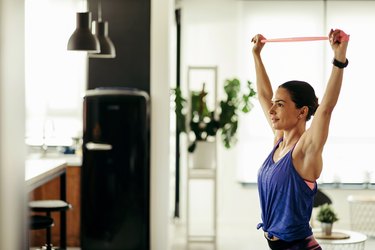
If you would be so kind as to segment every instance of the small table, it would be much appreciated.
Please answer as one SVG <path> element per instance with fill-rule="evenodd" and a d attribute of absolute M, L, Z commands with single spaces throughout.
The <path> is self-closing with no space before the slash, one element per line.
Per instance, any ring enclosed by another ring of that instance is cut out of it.
<path fill-rule="evenodd" d="M 327 250 L 335 250 L 333 249 L 342 250 L 348 249 L 353 250 L 364 250 L 365 248 L 365 241 L 367 240 L 367 236 L 361 233 L 347 230 L 333 230 L 333 232 L 335 232 L 348 235 L 349 237 L 350 238 L 342 239 L 322 239 L 316 238 L 317 242 L 321 245 L 322 249 Z M 319 232 L 321 231 L 319 230 L 313 230 L 314 233 Z"/>
<path fill-rule="evenodd" d="M 60 177 L 60 199 L 66 202 L 66 170 L 67 164 L 64 160 L 52 159 L 33 159 L 31 160 L 26 160 L 25 165 L 25 178 L 27 191 L 29 192 L 38 187 L 57 177 Z M 66 241 L 66 215 L 65 211 L 61 211 L 60 214 L 60 249 L 66 249 L 67 246 Z"/>

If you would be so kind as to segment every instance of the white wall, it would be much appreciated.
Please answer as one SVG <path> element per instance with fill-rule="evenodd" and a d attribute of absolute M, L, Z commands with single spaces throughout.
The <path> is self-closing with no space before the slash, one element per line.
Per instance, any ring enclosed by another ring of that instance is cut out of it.
<path fill-rule="evenodd" d="M 237 33 L 239 32 L 238 17 L 238 11 L 236 1 L 211 1 L 190 0 L 186 1 L 181 1 L 181 24 L 182 28 L 181 41 L 182 50 L 181 75 L 181 87 L 187 97 L 187 68 L 190 66 L 218 66 L 218 97 L 223 95 L 222 85 L 225 79 L 239 76 L 237 45 L 238 44 Z M 226 151 L 219 142 L 218 177 L 218 215 L 221 220 L 227 220 L 232 221 L 234 215 L 247 208 L 233 194 L 241 193 L 245 190 L 233 185 L 236 181 L 235 175 L 236 171 L 236 158 L 232 156 L 237 152 L 233 150 Z M 182 189 L 181 198 L 181 208 L 182 220 L 186 219 L 186 160 L 187 154 L 182 154 L 181 163 L 181 185 Z M 184 135 L 181 139 L 186 139 Z"/>
<path fill-rule="evenodd" d="M 151 249 L 159 250 L 160 249 L 169 249 L 169 228 L 170 212 L 169 208 L 170 194 L 169 147 L 169 89 L 171 78 L 170 72 L 173 71 L 170 54 L 172 49 L 171 42 L 171 30 L 173 26 L 174 4 L 172 0 L 152 0 L 151 3 Z"/>
<path fill-rule="evenodd" d="M 24 0 L 0 0 L 0 122 L 0 211 L 0 249 L 25 249 L 24 241 L 26 230 L 25 216 L 26 212 L 24 181 L 24 161 L 25 157 L 24 136 L 24 102 L 24 27 Z"/>

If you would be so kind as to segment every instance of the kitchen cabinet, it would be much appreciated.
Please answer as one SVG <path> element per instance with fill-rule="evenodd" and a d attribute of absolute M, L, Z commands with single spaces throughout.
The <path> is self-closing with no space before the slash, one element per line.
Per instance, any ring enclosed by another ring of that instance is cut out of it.
<path fill-rule="evenodd" d="M 66 192 L 67 201 L 72 205 L 72 209 L 66 212 L 67 222 L 67 246 L 72 247 L 76 247 L 80 246 L 80 180 L 81 166 L 68 166 L 66 174 L 66 186 L 67 194 Z M 60 178 L 56 178 L 30 192 L 29 197 L 30 200 L 48 199 L 59 199 L 60 195 Z M 39 247 L 45 244 L 46 238 L 46 234 L 45 230 L 30 230 L 30 246 L 35 246 Z M 53 212 L 52 216 L 55 222 L 52 228 L 52 242 L 54 246 L 60 246 L 60 219 L 59 212 Z"/>

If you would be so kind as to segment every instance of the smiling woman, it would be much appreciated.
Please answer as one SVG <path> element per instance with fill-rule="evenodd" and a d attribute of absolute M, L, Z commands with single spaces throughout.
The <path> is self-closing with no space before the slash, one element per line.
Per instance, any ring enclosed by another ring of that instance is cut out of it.
<path fill-rule="evenodd" d="M 69 52 L 66 49 L 68 39 L 75 26 L 75 14 L 79 7 L 79 1 L 70 0 L 66 1 L 56 1 L 42 0 L 38 1 L 26 0 L 25 5 L 25 27 L 26 79 L 25 83 L 26 101 L 26 133 L 27 143 L 33 145 L 69 145 L 73 142 L 70 138 L 80 136 L 82 128 L 82 98 L 86 84 L 87 60 L 85 53 Z"/>

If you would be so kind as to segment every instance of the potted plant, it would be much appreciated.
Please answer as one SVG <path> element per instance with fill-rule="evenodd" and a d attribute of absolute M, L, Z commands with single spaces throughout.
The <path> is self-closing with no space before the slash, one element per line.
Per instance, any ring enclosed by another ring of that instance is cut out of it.
<path fill-rule="evenodd" d="M 326 203 L 326 204 L 321 205 L 317 215 L 317 220 L 321 222 L 322 234 L 329 235 L 333 234 L 332 233 L 332 227 L 334 222 L 338 221 L 338 219 L 337 215 L 334 211 L 330 204 Z"/>
<path fill-rule="evenodd" d="M 239 113 L 241 112 L 246 113 L 250 112 L 253 106 L 251 100 L 256 94 L 251 82 L 247 80 L 247 92 L 243 93 L 241 90 L 241 84 L 239 80 L 235 78 L 226 80 L 224 86 L 225 98 L 220 101 L 219 107 L 215 110 L 209 110 L 206 101 L 207 93 L 205 89 L 205 85 L 203 82 L 201 91 L 195 91 L 191 92 L 190 101 L 190 110 L 188 111 L 186 107 L 187 103 L 186 99 L 182 97 L 181 90 L 178 88 L 172 89 L 175 96 L 175 111 L 177 119 L 177 127 L 178 131 L 187 133 L 190 132 L 191 140 L 188 150 L 191 153 L 195 152 L 197 145 L 201 142 L 206 142 L 213 141 L 218 132 L 221 134 L 221 140 L 226 148 L 230 148 L 237 143 L 237 133 Z M 187 129 L 186 122 L 187 114 L 189 111 L 189 130 Z"/>

